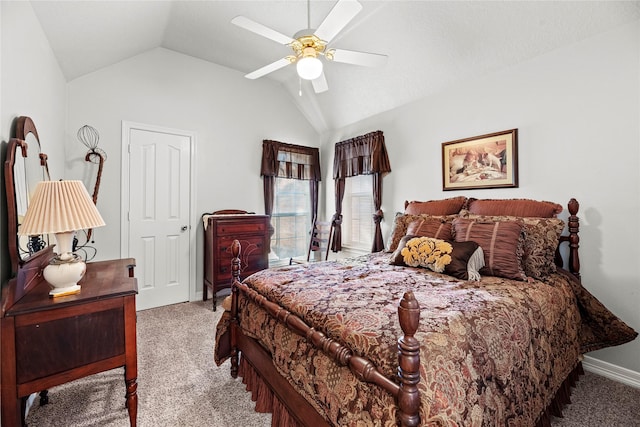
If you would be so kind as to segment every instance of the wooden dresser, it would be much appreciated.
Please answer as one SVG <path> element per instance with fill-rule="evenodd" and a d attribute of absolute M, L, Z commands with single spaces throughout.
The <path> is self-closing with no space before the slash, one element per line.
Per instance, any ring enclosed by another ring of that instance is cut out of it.
<path fill-rule="evenodd" d="M 213 310 L 216 311 L 216 295 L 218 291 L 231 287 L 231 262 L 232 258 L 231 245 L 234 240 L 239 240 L 242 246 L 241 261 L 241 277 L 244 278 L 258 271 L 268 268 L 268 258 L 270 242 L 269 225 L 269 216 L 252 214 L 215 214 L 203 216 L 205 231 L 203 300 L 207 301 L 209 288 L 213 296 Z"/>
<path fill-rule="evenodd" d="M 137 280 L 133 277 L 135 260 L 127 259 L 87 263 L 85 276 L 80 280 L 81 291 L 77 294 L 55 298 L 49 296 L 50 285 L 42 278 L 41 270 L 46 264 L 35 259 L 20 270 L 16 279 L 11 280 L 5 289 L 1 322 L 2 335 L 1 390 L 1 426 L 14 427 L 24 425 L 24 400 L 32 393 L 41 392 L 41 398 L 46 402 L 46 390 L 54 386 L 100 372 L 124 366 L 125 372 L 126 395 L 122 402 L 127 406 L 131 427 L 136 426 L 137 412 L 137 368 L 135 299 L 137 292 Z M 46 262 L 50 257 L 51 250 L 45 250 L 37 257 Z M 84 397 L 94 399 L 101 398 L 97 395 Z"/>

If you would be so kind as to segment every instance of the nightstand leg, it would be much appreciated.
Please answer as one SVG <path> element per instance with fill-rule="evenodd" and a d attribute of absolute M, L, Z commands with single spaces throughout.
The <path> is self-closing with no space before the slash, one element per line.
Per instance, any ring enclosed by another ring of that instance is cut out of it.
<path fill-rule="evenodd" d="M 137 386 L 137 378 L 125 380 L 126 384 L 126 406 L 128 410 L 130 421 L 130 427 L 136 427 L 137 421 L 137 409 L 138 405 Z"/>
<path fill-rule="evenodd" d="M 48 390 L 42 390 L 39 395 L 40 397 L 39 405 L 42 406 L 43 406 L 49 403 L 48 392 Z"/>

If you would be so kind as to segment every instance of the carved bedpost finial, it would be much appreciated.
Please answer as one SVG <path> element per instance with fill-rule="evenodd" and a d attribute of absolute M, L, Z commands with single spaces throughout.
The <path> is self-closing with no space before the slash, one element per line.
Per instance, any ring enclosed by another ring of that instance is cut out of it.
<path fill-rule="evenodd" d="M 241 247 L 239 240 L 234 240 L 231 246 L 232 258 L 232 276 L 233 280 L 240 281 L 240 271 L 241 259 L 240 261 Z"/>
<path fill-rule="evenodd" d="M 238 328 L 238 302 L 239 292 L 237 285 L 240 281 L 241 259 L 240 261 L 241 247 L 239 240 L 234 240 L 231 246 L 232 257 L 232 288 L 231 286 L 232 294 L 231 321 L 232 325 L 231 330 L 231 376 L 236 379 L 238 374 L 239 359 L 237 345 L 237 335 L 236 328 Z"/>
<path fill-rule="evenodd" d="M 579 208 L 579 202 L 573 197 L 568 203 L 568 209 L 570 214 L 568 218 L 569 242 L 569 270 L 579 279 L 581 279 L 580 271 L 579 246 L 579 219 L 577 215 Z"/>
<path fill-rule="evenodd" d="M 398 341 L 398 356 L 399 360 L 398 375 L 400 382 L 400 390 L 398 395 L 399 417 L 402 426 L 416 426 L 420 425 L 419 409 L 420 407 L 420 398 L 417 386 L 420 379 L 419 366 L 420 368 L 419 342 L 414 336 L 419 326 L 420 308 L 418 303 L 412 291 L 408 291 L 404 295 L 398 308 L 399 320 L 404 335 Z"/>

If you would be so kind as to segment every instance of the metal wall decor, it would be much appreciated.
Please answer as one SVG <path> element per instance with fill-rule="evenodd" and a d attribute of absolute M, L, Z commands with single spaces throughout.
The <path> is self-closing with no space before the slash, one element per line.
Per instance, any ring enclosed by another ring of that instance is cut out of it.
<path fill-rule="evenodd" d="M 77 137 L 79 141 L 89 149 L 85 157 L 85 161 L 99 165 L 98 166 L 92 197 L 94 204 L 97 204 L 98 195 L 104 163 L 107 158 L 105 151 L 98 147 L 99 139 L 99 132 L 93 127 L 89 125 L 83 125 L 77 132 Z M 92 234 L 92 229 L 84 230 L 85 236 L 85 243 L 80 245 L 77 236 L 74 240 L 74 251 L 80 251 L 85 253 L 85 262 L 94 258 L 97 252 L 96 248 L 88 245 L 96 242 L 91 240 Z"/>

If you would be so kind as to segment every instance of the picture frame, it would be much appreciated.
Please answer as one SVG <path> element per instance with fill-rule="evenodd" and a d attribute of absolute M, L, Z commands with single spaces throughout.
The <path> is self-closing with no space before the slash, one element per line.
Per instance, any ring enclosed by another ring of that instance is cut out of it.
<path fill-rule="evenodd" d="M 442 170 L 443 190 L 480 189 L 518 187 L 517 128 L 503 131 L 442 143 Z"/>

